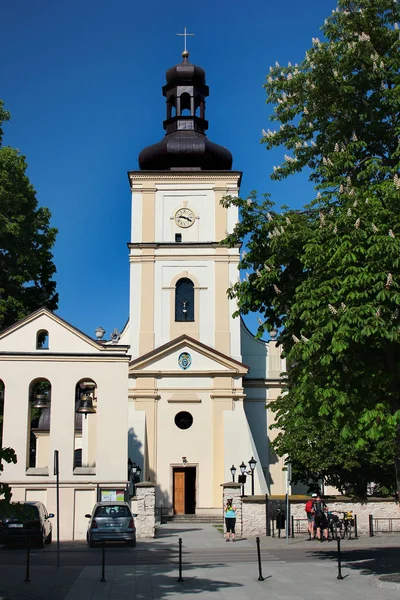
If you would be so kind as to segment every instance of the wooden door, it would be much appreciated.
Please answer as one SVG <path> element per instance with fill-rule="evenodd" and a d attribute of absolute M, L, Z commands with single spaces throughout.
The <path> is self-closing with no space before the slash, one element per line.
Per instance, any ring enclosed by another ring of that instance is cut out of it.
<path fill-rule="evenodd" d="M 185 514 L 185 472 L 183 471 L 174 470 L 174 514 Z"/>

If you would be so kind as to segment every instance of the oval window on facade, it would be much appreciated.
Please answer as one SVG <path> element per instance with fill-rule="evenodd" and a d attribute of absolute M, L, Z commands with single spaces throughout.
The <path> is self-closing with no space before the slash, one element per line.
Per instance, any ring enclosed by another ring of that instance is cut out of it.
<path fill-rule="evenodd" d="M 175 423 L 178 428 L 183 429 L 188 429 L 192 426 L 193 422 L 193 417 L 189 412 L 183 411 L 178 413 L 175 417 Z"/>

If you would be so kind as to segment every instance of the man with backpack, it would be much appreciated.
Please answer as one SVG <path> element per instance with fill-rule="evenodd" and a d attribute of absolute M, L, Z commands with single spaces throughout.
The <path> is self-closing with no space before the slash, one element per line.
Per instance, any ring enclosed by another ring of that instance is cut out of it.
<path fill-rule="evenodd" d="M 318 494 L 316 499 L 315 506 L 315 522 L 317 534 L 317 538 L 319 542 L 322 542 L 322 530 L 324 535 L 325 540 L 328 541 L 328 522 L 326 512 L 327 514 L 327 506 L 322 500 L 320 495 Z"/>
<path fill-rule="evenodd" d="M 307 516 L 307 527 L 309 534 L 309 540 L 315 539 L 314 538 L 314 526 L 315 510 L 315 506 L 317 494 L 313 493 L 311 499 L 307 501 L 306 506 L 305 504 L 305 509 Z"/>

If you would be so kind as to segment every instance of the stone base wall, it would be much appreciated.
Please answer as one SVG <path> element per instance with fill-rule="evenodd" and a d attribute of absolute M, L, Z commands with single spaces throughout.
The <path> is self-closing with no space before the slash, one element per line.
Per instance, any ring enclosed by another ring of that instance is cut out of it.
<path fill-rule="evenodd" d="M 155 538 L 156 512 L 156 504 L 155 485 L 145 482 L 144 483 L 136 484 L 136 496 L 132 504 L 132 511 L 138 515 L 135 520 L 136 528 L 136 534 L 138 539 L 149 538 Z"/>
<path fill-rule="evenodd" d="M 369 534 L 369 515 L 373 515 L 375 532 L 379 532 L 379 529 L 386 532 L 389 524 L 387 519 L 393 519 L 391 526 L 391 530 L 400 532 L 400 508 L 399 504 L 392 500 L 387 501 L 386 500 L 369 500 L 365 502 L 333 501 L 326 501 L 327 506 L 329 511 L 336 513 L 341 517 L 343 512 L 352 511 L 357 517 L 357 524 L 358 534 Z M 306 514 L 304 508 L 305 504 L 293 503 L 291 506 L 291 515 L 296 519 L 306 519 Z M 380 518 L 385 521 L 379 522 Z"/>
<path fill-rule="evenodd" d="M 400 505 L 391 499 L 371 499 L 364 502 L 357 502 L 345 498 L 341 499 L 335 498 L 336 499 L 326 500 L 328 510 L 337 513 L 341 518 L 343 512 L 352 511 L 357 517 L 358 534 L 369 534 L 369 515 L 373 516 L 375 533 L 383 532 L 387 531 L 390 525 L 391 530 L 400 532 Z M 244 498 L 241 506 L 242 532 L 242 536 L 249 536 L 266 535 L 266 512 L 265 497 L 256 496 Z M 290 514 L 296 519 L 304 519 L 304 525 L 302 529 L 306 530 L 306 521 L 305 504 L 308 498 L 302 500 L 290 498 Z M 391 519 L 390 524 L 388 519 Z"/>

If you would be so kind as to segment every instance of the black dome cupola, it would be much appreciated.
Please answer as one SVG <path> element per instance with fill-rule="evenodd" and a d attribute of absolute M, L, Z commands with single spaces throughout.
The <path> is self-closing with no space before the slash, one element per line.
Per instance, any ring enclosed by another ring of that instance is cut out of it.
<path fill-rule="evenodd" d="M 139 155 L 139 166 L 141 170 L 230 170 L 232 165 L 232 156 L 229 150 L 208 140 L 204 132 L 208 129 L 208 122 L 205 118 L 205 99 L 209 94 L 209 89 L 206 84 L 205 71 L 200 67 L 189 63 L 189 53 L 186 49 L 182 54 L 182 63 L 170 68 L 166 74 L 166 85 L 162 87 L 163 94 L 166 98 L 166 119 L 163 123 L 166 134 L 161 142 L 144 148 Z"/>

